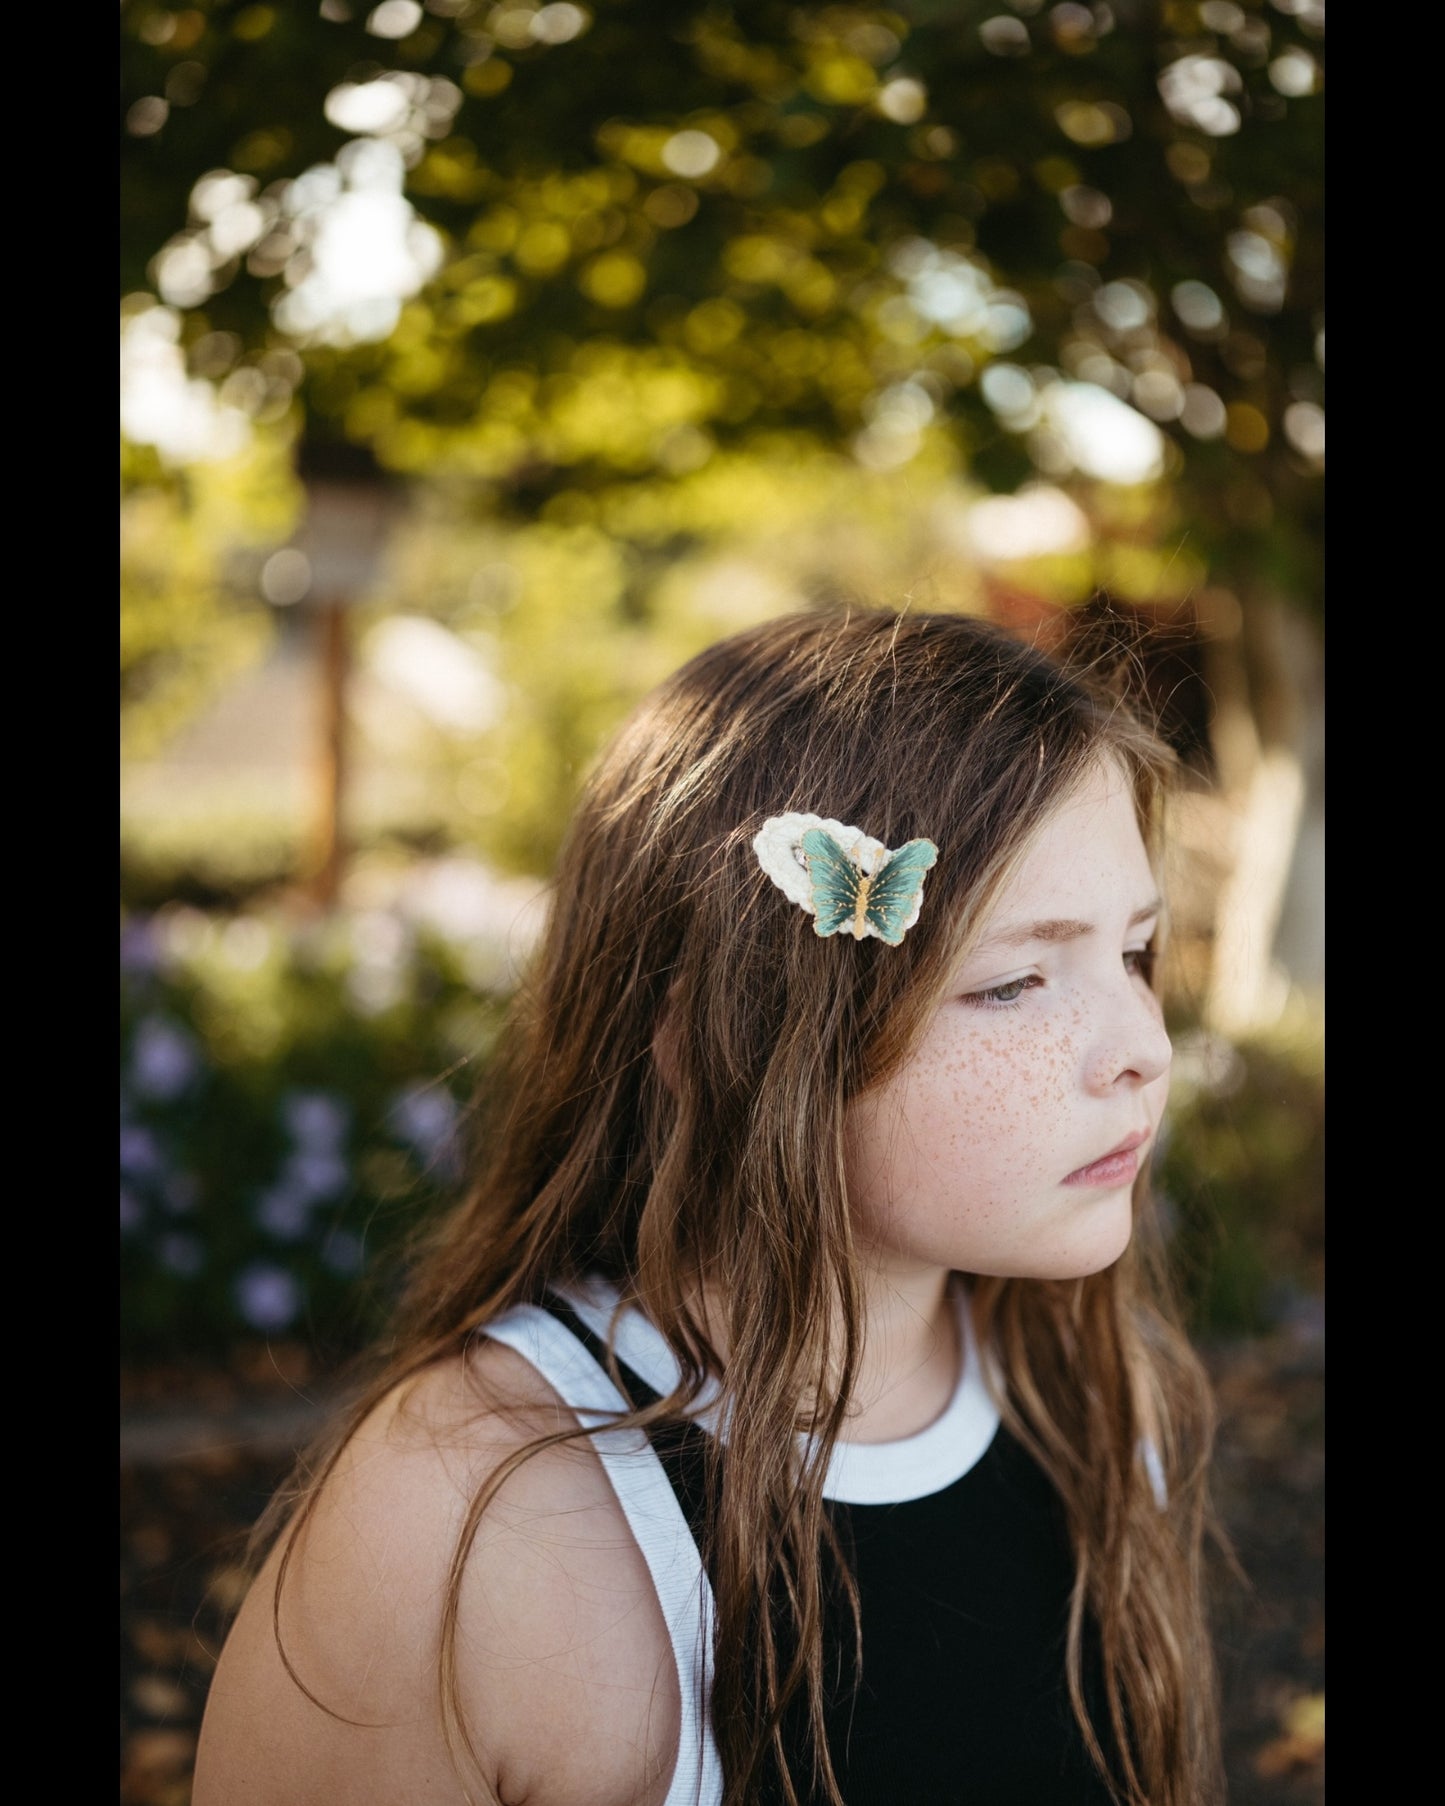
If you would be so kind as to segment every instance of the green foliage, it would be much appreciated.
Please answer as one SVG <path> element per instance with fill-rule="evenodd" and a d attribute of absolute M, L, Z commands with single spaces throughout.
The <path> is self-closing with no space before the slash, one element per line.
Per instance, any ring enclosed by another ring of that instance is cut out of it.
<path fill-rule="evenodd" d="M 250 907 L 293 887 L 307 850 L 290 824 L 274 815 L 209 810 L 203 822 L 189 812 L 142 811 L 132 806 L 123 811 L 121 830 L 121 904 L 126 910 L 149 914 L 171 903 L 224 913 Z"/>
<path fill-rule="evenodd" d="M 291 469 L 288 440 L 274 433 L 254 433 L 238 456 L 175 467 L 164 462 L 151 448 L 122 441 L 121 660 L 122 750 L 135 759 L 150 756 L 234 675 L 261 656 L 272 638 L 272 620 L 251 586 L 238 585 L 230 575 L 237 562 L 253 578 L 263 554 L 288 536 L 299 509 L 299 488 Z"/>
<path fill-rule="evenodd" d="M 451 834 L 506 870 L 548 872 L 580 780 L 603 741 L 644 692 L 707 644 L 764 618 L 827 601 L 885 602 L 986 613 L 993 604 L 962 531 L 968 497 L 947 439 L 938 434 L 904 469 L 871 471 L 803 434 L 778 435 L 750 451 L 720 450 L 695 471 L 606 484 L 584 497 L 573 491 L 553 499 L 535 522 L 478 521 L 463 486 L 430 485 L 423 507 L 398 530 L 387 586 L 388 604 L 437 617 L 477 650 L 503 682 L 505 700 L 495 724 L 436 763 L 429 799 L 456 798 L 446 817 Z M 1155 495 L 1143 509 L 1128 491 L 1102 499 L 1095 542 L 1026 572 L 1034 591 L 1064 604 L 1084 602 L 1106 575 L 1116 596 L 1157 605 L 1182 600 L 1202 581 L 1203 565 L 1191 546 L 1179 547 L 1168 498 Z"/>
<path fill-rule="evenodd" d="M 797 7 L 768 0 L 603 0 L 593 8 L 437 0 L 401 39 L 375 35 L 366 6 L 288 7 L 123 3 L 125 294 L 169 294 L 192 370 L 269 434 L 289 419 L 311 440 L 354 439 L 415 480 L 423 515 L 396 559 L 384 606 L 438 616 L 487 652 L 508 690 L 503 718 L 474 744 L 439 747 L 428 822 L 514 870 L 546 870 L 582 770 L 630 702 L 711 636 L 826 595 L 977 609 L 988 605 L 957 524 L 971 483 L 1009 488 L 1038 473 L 1068 483 L 1091 517 L 1093 543 L 1020 565 L 1015 581 L 1066 603 L 1107 591 L 1155 607 L 1217 583 L 1317 598 L 1319 461 L 1290 440 L 1288 420 L 1316 420 L 1321 389 L 1319 8 L 1170 3 L 1000 11 L 986 4 Z M 246 518 L 239 504 L 199 520 L 187 484 L 155 461 L 127 516 L 125 720 L 128 749 L 144 756 L 259 643 L 265 618 L 222 591 L 215 539 Z M 299 325 L 286 311 L 315 270 L 325 195 L 353 180 L 356 151 L 390 146 L 410 205 L 438 236 L 439 266 L 390 323 Z M 1071 471 L 1054 404 L 1073 382 L 1111 390 L 1154 418 L 1167 441 L 1162 479 L 1127 489 Z M 367 133 L 335 123 L 342 93 L 386 102 Z"/>
<path fill-rule="evenodd" d="M 775 0 L 599 0 L 592 8 L 444 0 L 399 40 L 368 32 L 366 7 L 201 6 L 174 13 L 154 0 L 123 3 L 125 291 L 161 284 L 186 262 L 189 344 L 229 331 L 257 364 L 289 332 L 301 349 L 308 431 L 366 441 L 395 469 L 465 480 L 486 510 L 530 517 L 552 497 L 660 475 L 784 429 L 853 449 L 871 469 L 919 450 L 906 425 L 926 401 L 980 480 L 1003 489 L 1068 463 L 1044 402 L 1061 375 L 1110 387 L 1159 422 L 1188 532 L 1218 574 L 1244 581 L 1264 562 L 1302 599 L 1318 590 L 1318 405 L 1322 392 L 1320 45 L 1323 8 L 1142 1 L 997 13 L 991 3 L 795 6 Z M 405 195 L 440 235 L 441 267 L 385 334 L 285 324 L 314 245 L 295 179 L 345 151 L 343 88 L 384 98 L 374 131 L 406 164 Z M 218 171 L 237 177 L 255 221 L 248 249 L 208 223 L 197 181 Z M 979 377 L 1000 361 L 1018 370 L 996 394 Z"/>
<path fill-rule="evenodd" d="M 1301 1019 L 1287 1032 L 1236 1046 L 1201 1033 L 1176 1037 L 1176 1072 L 1165 1140 L 1156 1169 L 1158 1187 L 1174 1217 L 1173 1252 L 1196 1327 L 1204 1333 L 1258 1332 L 1300 1295 L 1318 1293 L 1323 1283 L 1324 1096 L 1320 1054 L 1322 1038 L 1315 1012 L 1301 1009 Z"/>

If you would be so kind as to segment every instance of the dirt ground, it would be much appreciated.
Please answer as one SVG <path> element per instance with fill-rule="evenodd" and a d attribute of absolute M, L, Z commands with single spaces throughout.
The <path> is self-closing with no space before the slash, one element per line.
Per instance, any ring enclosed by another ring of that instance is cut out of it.
<path fill-rule="evenodd" d="M 123 1395 L 121 1502 L 121 1806 L 189 1806 L 196 1736 L 225 1620 L 242 1591 L 241 1548 L 246 1530 L 289 1465 L 290 1451 L 316 1422 L 315 1388 L 299 1363 L 266 1361 L 251 1373 L 127 1375 Z M 1223 1420 L 1215 1482 L 1220 1511 L 1247 1581 L 1224 1583 L 1216 1616 L 1231 1806 L 1318 1806 L 1324 1797 L 1323 1420 L 1323 1338 L 1297 1330 L 1207 1350 Z"/>
<path fill-rule="evenodd" d="M 1216 1622 L 1230 1806 L 1315 1806 L 1324 1799 L 1324 1348 L 1322 1336 L 1295 1334 L 1226 1345 L 1208 1352 L 1222 1418 L 1214 1487 L 1219 1511 L 1245 1580 L 1221 1583 Z"/>

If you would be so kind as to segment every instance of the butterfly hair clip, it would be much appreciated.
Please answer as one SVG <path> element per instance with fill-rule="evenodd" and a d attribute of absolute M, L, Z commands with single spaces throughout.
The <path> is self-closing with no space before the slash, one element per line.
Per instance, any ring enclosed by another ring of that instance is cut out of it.
<path fill-rule="evenodd" d="M 870 935 L 896 946 L 919 917 L 925 873 L 937 862 L 938 849 L 930 839 L 913 839 L 895 851 L 855 827 L 810 814 L 790 813 L 767 819 L 751 843 L 764 872 L 793 901 L 814 917 L 815 932 L 823 938 L 843 931 L 860 940 Z"/>

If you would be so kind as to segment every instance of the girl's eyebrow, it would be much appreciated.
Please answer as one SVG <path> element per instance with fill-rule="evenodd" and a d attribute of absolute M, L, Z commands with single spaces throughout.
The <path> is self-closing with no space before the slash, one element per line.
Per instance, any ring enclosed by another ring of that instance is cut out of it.
<path fill-rule="evenodd" d="M 1095 932 L 1095 924 L 1074 919 L 1063 918 L 1035 921 L 988 937 L 982 945 L 1012 947 L 1036 941 L 1062 942 Z M 1127 926 L 1133 928 L 1158 915 L 1162 909 L 1162 899 L 1157 897 L 1131 914 Z"/>

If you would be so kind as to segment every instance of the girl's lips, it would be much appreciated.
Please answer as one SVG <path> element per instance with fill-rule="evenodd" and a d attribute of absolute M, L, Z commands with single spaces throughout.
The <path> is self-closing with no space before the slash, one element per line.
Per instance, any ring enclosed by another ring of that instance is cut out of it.
<path fill-rule="evenodd" d="M 1070 1173 L 1062 1182 L 1066 1185 L 1085 1187 L 1114 1186 L 1131 1181 L 1137 1173 L 1139 1165 L 1138 1151 L 1149 1139 L 1150 1131 L 1142 1130 L 1129 1135 L 1114 1149 L 1099 1159 Z"/>

